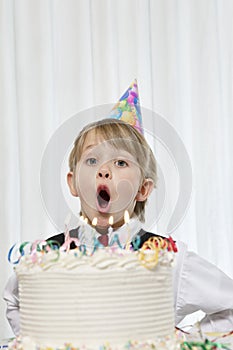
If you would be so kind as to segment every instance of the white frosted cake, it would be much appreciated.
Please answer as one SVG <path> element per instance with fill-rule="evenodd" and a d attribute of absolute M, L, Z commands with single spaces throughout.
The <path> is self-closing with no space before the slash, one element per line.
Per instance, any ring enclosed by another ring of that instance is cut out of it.
<path fill-rule="evenodd" d="M 115 248 L 98 249 L 92 254 L 83 254 L 78 248 L 67 252 L 60 249 L 47 252 L 34 250 L 31 254 L 22 257 L 16 269 L 19 283 L 20 317 L 20 338 L 11 346 L 16 348 L 31 349 L 59 349 L 71 349 L 75 348 L 98 349 L 102 346 L 113 349 L 122 349 L 129 346 L 138 347 L 147 346 L 158 349 L 175 349 L 174 340 L 174 315 L 173 304 L 172 271 L 173 252 L 166 251 L 168 249 L 142 250 L 134 251 Z"/>

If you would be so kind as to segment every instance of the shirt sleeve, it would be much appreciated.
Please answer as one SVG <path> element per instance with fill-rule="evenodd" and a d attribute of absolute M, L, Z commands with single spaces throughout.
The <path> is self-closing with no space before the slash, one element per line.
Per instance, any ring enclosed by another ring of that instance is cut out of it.
<path fill-rule="evenodd" d="M 7 283 L 3 293 L 3 297 L 7 304 L 6 315 L 6 316 L 15 335 L 19 334 L 19 309 L 18 288 L 18 282 L 16 274 L 13 274 L 9 279 Z"/>
<path fill-rule="evenodd" d="M 174 279 L 175 287 L 175 309 L 176 307 L 175 317 L 176 325 L 186 316 L 196 311 L 202 310 L 206 315 L 201 321 L 200 323 L 202 331 L 207 332 L 227 332 L 233 330 L 233 280 L 214 265 L 210 263 L 196 254 L 188 251 L 184 243 L 183 243 L 178 247 L 181 251 L 176 268 Z"/>

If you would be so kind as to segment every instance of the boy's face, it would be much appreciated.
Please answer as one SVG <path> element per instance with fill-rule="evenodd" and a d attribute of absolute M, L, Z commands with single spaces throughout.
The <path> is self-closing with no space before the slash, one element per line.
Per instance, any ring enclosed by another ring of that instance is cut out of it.
<path fill-rule="evenodd" d="M 121 226 L 124 222 L 124 213 L 127 209 L 131 217 L 137 200 L 145 200 L 141 192 L 142 178 L 140 168 L 135 159 L 130 153 L 122 149 L 115 149 L 109 142 L 104 140 L 92 130 L 88 132 L 83 148 L 81 159 L 77 164 L 75 178 L 73 173 L 68 173 L 68 182 L 72 194 L 80 197 L 82 214 L 92 222 L 93 218 L 97 218 L 97 229 L 101 230 L 109 226 L 109 218 L 112 214 L 114 221 L 113 227 Z"/>

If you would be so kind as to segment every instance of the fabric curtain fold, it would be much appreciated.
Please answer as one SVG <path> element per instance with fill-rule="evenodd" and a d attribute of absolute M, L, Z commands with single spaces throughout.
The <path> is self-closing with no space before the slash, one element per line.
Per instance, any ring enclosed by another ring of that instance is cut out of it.
<path fill-rule="evenodd" d="M 106 104 L 114 104 L 132 81 L 137 77 L 141 104 L 147 110 L 156 112 L 174 131 L 174 135 L 182 141 L 189 157 L 192 169 L 192 195 L 190 205 L 181 224 L 173 233 L 175 238 L 185 241 L 191 248 L 218 266 L 233 277 L 233 260 L 230 248 L 233 244 L 232 228 L 233 224 L 232 210 L 233 204 L 233 164 L 231 155 L 233 147 L 233 107 L 232 84 L 233 62 L 233 2 L 226 0 L 189 1 L 109 0 L 69 0 L 29 1 L 0 0 L 0 142 L 1 178 L 0 227 L 1 243 L 0 266 L 1 291 L 14 268 L 7 262 L 7 252 L 15 242 L 47 237 L 57 233 L 57 228 L 53 224 L 42 198 L 40 178 L 41 164 L 47 146 L 56 131 L 74 115 L 91 107 Z M 179 145 L 171 143 L 171 154 L 157 135 L 158 126 L 152 112 L 151 118 L 144 122 L 148 139 L 159 163 L 160 179 L 158 186 L 164 186 L 164 204 L 160 217 L 153 222 L 153 217 L 157 215 L 156 201 L 161 193 L 156 190 L 148 207 L 148 218 L 154 223 L 154 231 L 164 232 L 173 213 L 180 187 L 179 170 L 174 162 L 173 153 Z M 0 300 L 0 338 L 9 337 L 11 332 L 4 317 L 5 304 Z M 52 189 L 49 201 L 54 201 L 55 211 L 60 215 L 64 215 Z M 63 164 L 64 177 L 67 166 Z"/>

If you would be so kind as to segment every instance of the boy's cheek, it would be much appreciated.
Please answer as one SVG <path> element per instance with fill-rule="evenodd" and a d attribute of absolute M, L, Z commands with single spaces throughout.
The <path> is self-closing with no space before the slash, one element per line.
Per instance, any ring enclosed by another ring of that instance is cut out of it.
<path fill-rule="evenodd" d="M 89 184 L 94 184 L 96 173 L 93 169 L 92 167 L 87 167 L 82 165 L 77 169 L 76 176 L 76 184 L 78 184 L 80 188 L 81 186 L 86 187 L 88 183 Z"/>
<path fill-rule="evenodd" d="M 135 199 L 137 192 L 137 190 L 133 184 L 133 183 L 128 180 L 121 180 L 117 183 L 115 195 L 111 197 L 111 212 L 116 214 L 116 213 L 124 211 L 129 209 L 133 207 L 135 203 Z"/>
<path fill-rule="evenodd" d="M 133 183 L 127 179 L 123 179 L 119 181 L 118 182 L 116 185 L 116 195 L 114 199 L 113 197 L 113 204 L 114 202 L 123 203 L 129 203 L 134 199 L 136 190 Z"/>
<path fill-rule="evenodd" d="M 83 201 L 92 207 L 96 200 L 96 184 L 93 178 L 91 178 L 88 176 L 83 176 L 81 177 L 77 177 L 76 180 L 76 184 L 78 191 L 79 196 L 82 202 Z"/>

